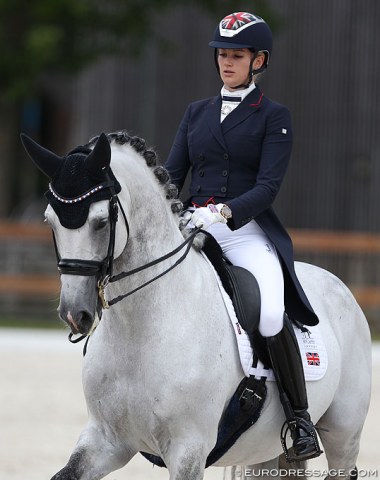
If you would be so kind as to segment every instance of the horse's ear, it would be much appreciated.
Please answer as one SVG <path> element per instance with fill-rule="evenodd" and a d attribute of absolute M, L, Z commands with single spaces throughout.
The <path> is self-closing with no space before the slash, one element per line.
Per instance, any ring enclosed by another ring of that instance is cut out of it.
<path fill-rule="evenodd" d="M 52 179 L 64 160 L 63 158 L 57 155 L 41 146 L 25 134 L 20 134 L 21 141 L 26 151 L 30 157 L 40 170 L 47 176 Z"/>
<path fill-rule="evenodd" d="M 111 157 L 111 150 L 109 142 L 107 137 L 103 132 L 99 137 L 95 146 L 91 153 L 87 157 L 85 161 L 87 170 L 90 174 L 96 178 L 100 179 L 104 179 L 108 169 L 110 165 Z"/>

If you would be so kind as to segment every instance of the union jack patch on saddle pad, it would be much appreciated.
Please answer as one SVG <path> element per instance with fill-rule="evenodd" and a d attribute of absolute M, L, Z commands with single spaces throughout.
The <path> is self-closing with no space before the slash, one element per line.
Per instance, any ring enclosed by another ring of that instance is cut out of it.
<path fill-rule="evenodd" d="M 306 352 L 306 357 L 308 365 L 320 366 L 320 358 L 318 353 L 316 353 Z"/>

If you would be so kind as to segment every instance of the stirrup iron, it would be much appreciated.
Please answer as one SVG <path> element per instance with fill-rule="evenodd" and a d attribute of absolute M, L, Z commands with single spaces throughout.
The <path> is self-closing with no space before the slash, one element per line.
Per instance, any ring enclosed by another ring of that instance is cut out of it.
<path fill-rule="evenodd" d="M 282 448 L 283 448 L 286 461 L 290 463 L 292 462 L 308 460 L 320 456 L 323 452 L 320 448 L 316 433 L 315 427 L 311 422 L 311 424 L 304 419 L 300 417 L 294 417 L 293 419 L 285 421 L 282 427 L 280 436 L 281 440 Z M 304 430 L 310 438 L 312 437 L 314 445 L 314 452 L 299 455 L 295 454 L 293 446 L 288 448 L 287 446 L 286 439 L 289 434 L 293 441 L 292 433 L 298 430 Z"/>

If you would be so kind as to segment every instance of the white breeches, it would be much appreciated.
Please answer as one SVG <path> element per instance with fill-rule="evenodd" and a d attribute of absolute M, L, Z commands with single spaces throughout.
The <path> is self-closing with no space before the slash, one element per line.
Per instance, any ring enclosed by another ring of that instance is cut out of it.
<path fill-rule="evenodd" d="M 216 239 L 220 245 L 226 258 L 233 264 L 244 268 L 250 271 L 256 278 L 259 286 L 261 297 L 261 310 L 259 330 L 264 337 L 273 336 L 280 332 L 283 326 L 284 306 L 284 281 L 283 274 L 279 259 L 275 248 L 267 236 L 254 220 L 237 230 L 231 231 L 226 225 L 219 223 L 211 225 L 208 230 Z"/>

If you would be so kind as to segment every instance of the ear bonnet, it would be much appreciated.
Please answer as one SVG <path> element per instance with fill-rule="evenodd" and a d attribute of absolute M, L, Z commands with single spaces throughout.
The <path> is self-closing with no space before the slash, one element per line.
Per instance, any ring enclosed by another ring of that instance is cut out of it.
<path fill-rule="evenodd" d="M 91 203 L 110 199 L 112 195 L 120 192 L 121 188 L 110 167 L 111 155 L 111 149 L 106 134 L 101 134 L 93 150 L 85 146 L 81 146 L 70 152 L 65 157 L 60 157 L 42 147 L 25 135 L 21 135 L 22 142 L 26 151 L 42 172 L 50 178 L 49 189 L 45 194 L 45 196 L 57 215 L 63 227 L 73 229 L 81 227 L 87 219 Z"/>

